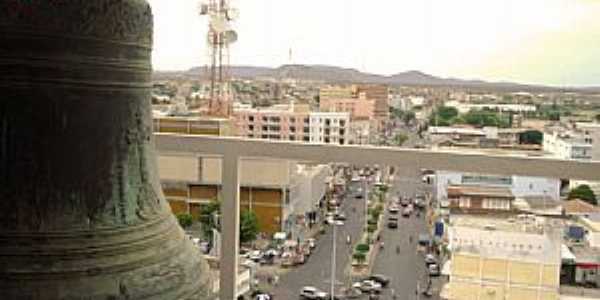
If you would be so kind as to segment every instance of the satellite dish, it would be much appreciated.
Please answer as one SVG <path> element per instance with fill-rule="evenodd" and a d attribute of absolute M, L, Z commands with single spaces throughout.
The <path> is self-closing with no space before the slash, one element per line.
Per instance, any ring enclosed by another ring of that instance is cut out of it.
<path fill-rule="evenodd" d="M 237 41 L 238 37 L 238 35 L 236 31 L 232 30 L 226 30 L 228 31 L 224 32 L 222 37 L 224 41 L 224 43 L 229 44 L 235 43 Z"/>
<path fill-rule="evenodd" d="M 208 4 L 204 3 L 199 3 L 199 14 L 202 15 L 207 15 L 209 10 L 209 8 Z"/>
<path fill-rule="evenodd" d="M 239 10 L 235 8 L 228 8 L 226 11 L 226 16 L 227 20 L 232 21 L 237 20 L 239 17 Z"/>
<path fill-rule="evenodd" d="M 217 15 L 213 16 L 211 16 L 210 25 L 211 29 L 217 33 L 222 33 L 228 30 L 229 28 L 229 24 L 227 20 L 221 16 Z"/>

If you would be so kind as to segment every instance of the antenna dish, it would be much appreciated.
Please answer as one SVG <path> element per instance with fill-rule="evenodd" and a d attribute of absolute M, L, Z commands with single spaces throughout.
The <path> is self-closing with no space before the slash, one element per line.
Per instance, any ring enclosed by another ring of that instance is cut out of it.
<path fill-rule="evenodd" d="M 204 3 L 199 3 L 198 8 L 200 16 L 201 15 L 206 15 L 208 14 L 209 8 L 208 4 Z"/>
<path fill-rule="evenodd" d="M 239 17 L 239 10 L 235 8 L 228 8 L 226 11 L 226 17 L 228 21 L 233 21 L 238 19 Z"/>
<path fill-rule="evenodd" d="M 229 31 L 224 32 L 222 37 L 224 42 L 224 43 L 229 44 L 235 43 L 238 39 L 238 35 L 236 31 L 232 30 L 227 30 Z"/>

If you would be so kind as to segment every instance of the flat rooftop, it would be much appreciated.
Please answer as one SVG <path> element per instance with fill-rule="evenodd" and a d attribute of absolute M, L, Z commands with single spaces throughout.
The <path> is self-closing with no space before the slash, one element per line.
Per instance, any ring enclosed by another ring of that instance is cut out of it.
<path fill-rule="evenodd" d="M 545 226 L 554 225 L 547 218 L 530 215 L 504 216 L 497 215 L 493 216 L 469 215 L 456 215 L 451 217 L 451 224 L 454 226 L 467 227 L 475 229 L 486 230 L 520 233 L 540 234 L 541 236 L 545 231 Z"/>

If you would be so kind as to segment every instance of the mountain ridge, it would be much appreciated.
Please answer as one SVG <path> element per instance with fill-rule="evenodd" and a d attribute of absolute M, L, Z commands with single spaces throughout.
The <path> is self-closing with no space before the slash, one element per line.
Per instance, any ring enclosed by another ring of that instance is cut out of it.
<path fill-rule="evenodd" d="M 526 84 L 510 82 L 494 82 L 477 79 L 444 78 L 425 73 L 417 70 L 411 70 L 389 75 L 383 75 L 364 72 L 355 69 L 328 65 L 287 64 L 276 68 L 255 66 L 230 66 L 230 73 L 234 78 L 253 79 L 258 77 L 289 78 L 336 83 L 362 83 L 417 86 L 442 86 L 472 88 L 516 90 L 533 91 L 569 91 L 600 92 L 600 87 L 560 87 L 532 84 Z M 186 71 L 154 71 L 155 79 L 168 78 L 175 76 L 180 77 L 192 77 L 201 78 L 206 76 L 205 67 L 194 67 Z"/>

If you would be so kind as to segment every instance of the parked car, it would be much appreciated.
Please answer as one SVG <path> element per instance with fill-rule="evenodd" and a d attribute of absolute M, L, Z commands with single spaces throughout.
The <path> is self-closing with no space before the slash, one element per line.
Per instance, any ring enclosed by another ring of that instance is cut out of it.
<path fill-rule="evenodd" d="M 301 289 L 300 293 L 300 297 L 301 299 L 320 300 L 326 300 L 328 296 L 328 294 L 314 287 L 310 286 L 306 286 Z"/>
<path fill-rule="evenodd" d="M 396 214 L 398 213 L 400 209 L 397 205 L 393 204 L 389 206 L 388 211 L 392 214 Z"/>
<path fill-rule="evenodd" d="M 400 205 L 404 207 L 408 206 L 410 203 L 409 199 L 406 197 L 402 197 L 402 199 L 400 201 Z"/>
<path fill-rule="evenodd" d="M 376 293 L 380 293 L 382 289 L 382 285 L 377 282 L 373 280 L 362 280 L 364 281 L 354 283 L 352 287 L 359 289 L 361 292 L 366 293 L 374 292 Z"/>
<path fill-rule="evenodd" d="M 378 283 L 383 287 L 387 287 L 390 282 L 390 278 L 382 274 L 373 274 L 366 278 L 373 281 L 374 281 Z"/>
<path fill-rule="evenodd" d="M 257 263 L 261 262 L 263 260 L 264 254 L 259 250 L 254 250 L 256 251 L 251 251 L 248 257 L 251 260 Z"/>
<path fill-rule="evenodd" d="M 316 240 L 314 238 L 310 238 L 306 240 L 307 243 L 311 249 L 317 248 L 316 247 Z"/>
<path fill-rule="evenodd" d="M 390 217 L 388 218 L 387 227 L 391 229 L 394 229 L 398 228 L 398 218 L 394 217 Z"/>
<path fill-rule="evenodd" d="M 428 267 L 428 270 L 429 276 L 440 276 L 440 268 L 438 264 L 436 263 L 432 264 L 431 263 Z"/>
<path fill-rule="evenodd" d="M 426 254 L 424 259 L 426 264 L 428 265 L 433 264 L 435 264 L 437 261 L 436 257 L 432 254 Z"/>
<path fill-rule="evenodd" d="M 412 212 L 412 208 L 409 206 L 408 206 L 404 208 L 402 212 L 402 216 L 406 217 L 410 217 L 410 216 Z"/>
<path fill-rule="evenodd" d="M 336 220 L 341 221 L 345 221 L 346 219 L 346 218 L 345 214 L 340 212 L 341 213 L 337 213 L 334 218 Z"/>

